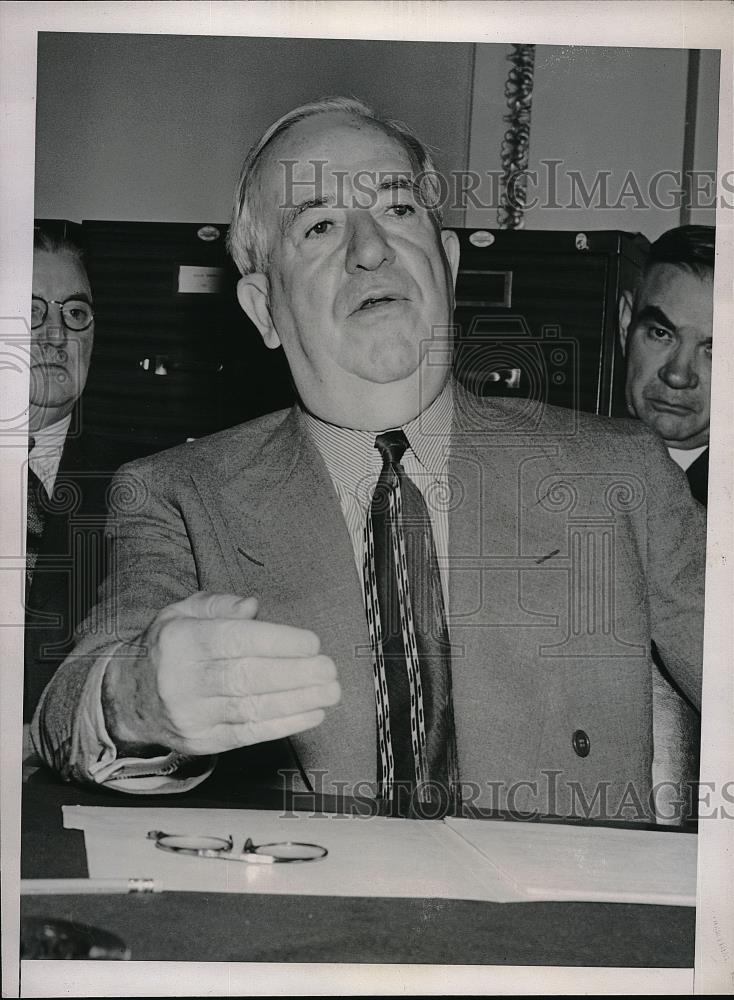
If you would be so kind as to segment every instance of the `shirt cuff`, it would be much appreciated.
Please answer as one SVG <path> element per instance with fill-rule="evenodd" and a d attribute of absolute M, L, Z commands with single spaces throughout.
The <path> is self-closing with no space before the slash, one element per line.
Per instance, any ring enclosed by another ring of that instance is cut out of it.
<path fill-rule="evenodd" d="M 110 656 L 93 668 L 83 693 L 80 717 L 86 720 L 83 754 L 89 762 L 88 775 L 93 782 L 122 792 L 135 793 L 180 793 L 198 785 L 212 773 L 217 757 L 212 755 L 195 757 L 175 752 L 148 758 L 128 757 L 118 758 L 116 748 L 106 728 L 102 703 L 102 686 L 106 669 Z"/>

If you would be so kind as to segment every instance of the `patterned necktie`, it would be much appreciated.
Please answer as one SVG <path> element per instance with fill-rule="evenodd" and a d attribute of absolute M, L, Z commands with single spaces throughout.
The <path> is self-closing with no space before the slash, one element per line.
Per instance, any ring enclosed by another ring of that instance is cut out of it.
<path fill-rule="evenodd" d="M 451 686 L 450 646 L 444 608 L 443 593 L 428 510 L 421 492 L 406 474 L 400 462 L 409 443 L 401 429 L 380 434 L 374 442 L 384 461 L 375 491 L 366 528 L 365 585 L 368 624 L 372 643 L 377 711 L 379 796 L 383 812 L 390 815 L 435 818 L 458 811 L 458 772 Z"/>
<path fill-rule="evenodd" d="M 39 478 L 31 468 L 29 460 L 27 468 L 27 510 L 26 533 L 26 597 L 29 593 L 32 583 L 34 570 L 41 545 L 45 521 L 46 499 L 45 489 Z M 36 442 L 31 436 L 28 446 L 29 455 Z"/>

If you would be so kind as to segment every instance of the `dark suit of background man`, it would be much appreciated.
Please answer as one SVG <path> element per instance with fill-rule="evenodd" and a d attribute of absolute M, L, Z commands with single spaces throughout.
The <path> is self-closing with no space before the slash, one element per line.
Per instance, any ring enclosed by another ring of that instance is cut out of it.
<path fill-rule="evenodd" d="M 685 471 L 693 497 L 706 507 L 708 482 L 715 227 L 688 225 L 665 232 L 652 245 L 637 291 L 624 293 L 620 301 L 620 338 L 627 362 L 626 397 L 628 410 L 664 440 L 672 459 Z M 653 679 L 655 744 L 654 775 L 675 785 L 697 779 L 700 736 L 700 717 L 669 683 L 670 679 L 659 660 Z"/>
<path fill-rule="evenodd" d="M 650 638 L 654 634 L 681 686 L 695 702 L 701 695 L 704 515 L 657 437 L 635 422 L 605 420 L 522 400 L 477 399 L 453 383 L 450 335 L 459 252 L 457 235 L 440 227 L 439 185 L 427 150 L 407 128 L 381 119 L 359 102 L 331 99 L 295 110 L 271 127 L 247 156 L 237 190 L 229 244 L 240 270 L 239 299 L 269 348 L 283 346 L 300 398 L 300 405 L 129 466 L 141 487 L 118 520 L 115 572 L 77 647 L 50 683 L 33 722 L 33 740 L 46 762 L 68 780 L 105 784 L 120 790 L 184 790 L 211 772 L 218 754 L 241 772 L 232 781 L 281 782 L 274 769 L 285 762 L 317 791 L 371 793 L 380 812 L 434 817 L 463 803 L 539 812 L 649 818 L 652 756 Z M 106 641 L 94 631 L 96 618 L 114 613 L 118 641 Z"/>
<path fill-rule="evenodd" d="M 29 446 L 24 703 L 24 718 L 29 720 L 47 682 L 73 645 L 73 630 L 94 603 L 99 580 L 104 576 L 105 534 L 105 492 L 117 464 L 110 443 L 82 430 L 83 414 L 78 403 L 87 379 L 94 336 L 94 318 L 90 285 L 79 249 L 69 242 L 37 229 L 35 235 L 31 322 L 31 359 L 29 405 Z"/>

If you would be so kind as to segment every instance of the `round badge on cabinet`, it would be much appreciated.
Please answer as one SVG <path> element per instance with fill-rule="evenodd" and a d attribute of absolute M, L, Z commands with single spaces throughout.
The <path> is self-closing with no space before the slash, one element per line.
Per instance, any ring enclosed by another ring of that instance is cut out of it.
<path fill-rule="evenodd" d="M 576 755 L 583 758 L 588 756 L 590 752 L 590 739 L 587 733 L 583 730 L 579 729 L 574 732 L 572 738 L 572 745 Z"/>

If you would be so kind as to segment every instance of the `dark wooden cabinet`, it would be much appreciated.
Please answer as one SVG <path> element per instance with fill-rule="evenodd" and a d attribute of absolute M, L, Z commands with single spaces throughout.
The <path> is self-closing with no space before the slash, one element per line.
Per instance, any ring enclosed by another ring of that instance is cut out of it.
<path fill-rule="evenodd" d="M 84 236 L 81 224 L 67 220 L 47 219 L 36 219 L 34 222 L 34 232 L 42 228 L 46 235 L 58 240 L 68 240 L 81 248 L 84 242 Z"/>
<path fill-rule="evenodd" d="M 93 358 L 83 402 L 86 426 L 121 439 L 142 453 L 157 450 L 288 405 L 295 395 L 282 351 L 268 351 L 236 300 L 237 273 L 225 249 L 226 225 L 217 224 L 151 223 L 84 221 L 81 226 L 60 222 L 46 223 L 82 242 L 95 300 L 96 330 Z M 648 246 L 644 237 L 616 232 L 543 232 L 458 229 L 462 253 L 455 320 L 455 371 L 461 382 L 482 395 L 521 395 L 564 406 L 613 415 L 623 415 L 623 373 L 617 337 L 617 300 L 623 287 L 633 287 Z"/>
<path fill-rule="evenodd" d="M 226 226 L 209 224 L 83 222 L 86 259 L 94 295 L 96 319 L 95 346 L 84 402 L 86 419 L 91 426 L 111 434 L 141 441 L 150 450 L 198 437 L 289 404 L 294 394 L 282 351 L 268 351 L 236 300 L 237 273 L 225 249 Z"/>
<path fill-rule="evenodd" d="M 649 244 L 643 236 L 610 231 L 562 232 L 466 230 L 458 230 L 461 243 L 461 266 L 457 282 L 455 370 L 460 380 L 481 395 L 518 395 L 553 404 L 608 415 L 624 416 L 624 372 L 617 334 L 617 303 L 622 289 L 635 287 Z"/>

